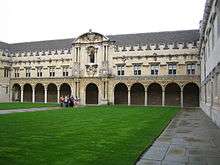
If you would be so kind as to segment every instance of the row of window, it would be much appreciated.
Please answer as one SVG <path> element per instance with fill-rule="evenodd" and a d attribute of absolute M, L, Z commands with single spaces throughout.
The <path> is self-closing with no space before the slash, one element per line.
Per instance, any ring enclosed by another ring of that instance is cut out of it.
<path fill-rule="evenodd" d="M 49 76 L 51 77 L 55 77 L 55 68 L 49 68 Z M 25 72 L 25 76 L 27 77 L 31 77 L 31 68 L 26 68 Z M 43 75 L 42 68 L 37 68 L 37 77 L 42 77 Z M 65 77 L 69 75 L 68 68 L 63 68 L 63 76 Z M 19 73 L 19 69 L 15 69 L 14 72 L 14 77 L 18 78 L 20 76 Z"/>
<path fill-rule="evenodd" d="M 168 67 L 168 74 L 171 75 L 176 75 L 176 72 L 177 68 L 176 64 L 169 64 Z M 188 64 L 187 67 L 187 74 L 190 75 L 194 75 L 195 73 L 196 65 L 194 64 Z M 133 74 L 136 75 L 141 75 L 141 64 L 134 64 L 133 67 Z M 125 75 L 125 65 L 118 65 L 117 68 L 117 75 L 121 76 L 124 75 Z M 159 73 L 159 65 L 151 65 L 151 75 L 158 75 Z"/>
<path fill-rule="evenodd" d="M 195 74 L 196 66 L 195 64 L 188 64 L 187 67 L 187 74 L 189 75 L 193 75 Z M 168 67 L 168 74 L 171 75 L 176 75 L 176 72 L 177 68 L 176 64 L 169 64 Z M 136 75 L 141 75 L 141 64 L 134 64 L 133 67 L 133 74 Z M 117 75 L 121 76 L 124 75 L 125 75 L 125 65 L 117 65 Z M 159 73 L 159 65 L 151 65 L 151 72 L 150 70 L 151 75 L 158 75 Z M 56 68 L 52 67 L 50 68 L 49 69 L 49 76 L 51 77 L 55 77 L 55 69 Z M 26 68 L 25 73 L 26 77 L 31 77 L 31 68 Z M 42 77 L 43 75 L 42 68 L 37 68 L 37 77 Z M 65 77 L 69 76 L 68 68 L 64 67 L 63 70 L 63 76 Z M 18 78 L 20 76 L 19 71 L 19 69 L 14 69 L 14 77 Z M 4 71 L 4 77 L 9 77 L 9 69 L 5 68 Z"/>

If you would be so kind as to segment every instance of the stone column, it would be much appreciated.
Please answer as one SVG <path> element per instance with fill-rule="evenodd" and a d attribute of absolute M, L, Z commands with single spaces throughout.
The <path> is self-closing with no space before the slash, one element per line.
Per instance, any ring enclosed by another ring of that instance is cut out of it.
<path fill-rule="evenodd" d="M 9 97 L 9 101 L 12 102 L 13 100 L 12 99 L 13 93 L 13 89 L 10 85 L 9 88 L 9 92 L 10 90 Z"/>
<path fill-rule="evenodd" d="M 147 89 L 145 89 L 145 106 L 149 105 L 148 104 L 148 98 Z"/>
<path fill-rule="evenodd" d="M 162 106 L 165 106 L 165 89 L 166 88 L 162 87 Z"/>
<path fill-rule="evenodd" d="M 128 90 L 128 105 L 132 104 L 131 103 L 130 91 L 130 87 Z"/>
<path fill-rule="evenodd" d="M 114 86 L 112 90 L 111 89 L 112 102 L 113 106 L 115 104 L 114 101 Z"/>
<path fill-rule="evenodd" d="M 74 96 L 74 87 L 71 87 L 71 96 L 69 97 Z"/>
<path fill-rule="evenodd" d="M 47 86 L 45 86 L 44 89 L 44 103 L 47 103 Z"/>
<path fill-rule="evenodd" d="M 35 87 L 32 87 L 32 103 L 35 103 Z"/>
<path fill-rule="evenodd" d="M 60 86 L 57 86 L 57 103 L 59 103 L 60 93 Z"/>
<path fill-rule="evenodd" d="M 23 102 L 23 94 L 24 90 L 23 89 L 23 85 L 21 85 L 21 102 Z"/>
<path fill-rule="evenodd" d="M 183 108 L 183 87 L 181 87 L 181 108 Z"/>

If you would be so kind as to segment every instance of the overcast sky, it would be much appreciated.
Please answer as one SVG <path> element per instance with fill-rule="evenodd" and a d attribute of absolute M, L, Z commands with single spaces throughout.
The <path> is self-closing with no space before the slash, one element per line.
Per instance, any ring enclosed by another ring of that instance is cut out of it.
<path fill-rule="evenodd" d="M 44 40 L 69 38 L 73 38 L 91 29 L 104 35 L 113 34 L 140 33 L 158 31 L 180 30 L 191 29 L 199 29 L 199 22 L 202 18 L 205 2 L 205 0 L 0 0 L 0 18 L 1 22 L 0 27 L 0 41 L 11 43 Z"/>

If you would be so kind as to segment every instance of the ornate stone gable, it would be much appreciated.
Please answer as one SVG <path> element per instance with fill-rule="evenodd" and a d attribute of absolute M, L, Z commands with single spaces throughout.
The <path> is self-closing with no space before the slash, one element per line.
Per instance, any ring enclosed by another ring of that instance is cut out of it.
<path fill-rule="evenodd" d="M 105 36 L 99 33 L 95 32 L 92 32 L 90 29 L 90 31 L 81 35 L 77 38 L 75 39 L 73 43 L 76 44 L 80 44 L 95 43 L 100 43 L 105 41 L 109 41 L 109 39 Z"/>

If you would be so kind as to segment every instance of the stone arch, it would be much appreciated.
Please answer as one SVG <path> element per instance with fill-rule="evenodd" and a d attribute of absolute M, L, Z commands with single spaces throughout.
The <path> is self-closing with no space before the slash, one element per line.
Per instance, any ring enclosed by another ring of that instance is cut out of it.
<path fill-rule="evenodd" d="M 57 87 L 54 83 L 50 83 L 49 85 L 48 83 L 47 90 L 47 101 L 50 102 L 57 102 Z"/>
<path fill-rule="evenodd" d="M 29 84 L 25 84 L 23 87 L 23 101 L 26 102 L 32 102 L 32 86 Z"/>
<path fill-rule="evenodd" d="M 93 83 L 89 83 L 86 87 L 86 104 L 98 104 L 99 92 L 98 87 L 97 85 Z"/>
<path fill-rule="evenodd" d="M 45 90 L 44 89 L 44 85 L 40 83 L 38 83 L 37 85 L 36 83 L 35 90 L 35 102 L 44 102 L 44 94 Z"/>
<path fill-rule="evenodd" d="M 136 83 L 132 85 L 131 88 L 130 93 L 131 101 L 131 105 L 144 105 L 145 103 L 145 89 L 143 85 L 144 84 L 138 83 Z"/>
<path fill-rule="evenodd" d="M 165 105 L 170 106 L 180 106 L 181 89 L 179 85 L 178 84 L 173 82 L 174 83 L 170 83 L 166 85 L 165 90 Z"/>
<path fill-rule="evenodd" d="M 12 87 L 12 101 L 21 101 L 21 86 L 19 84 L 15 83 Z"/>
<path fill-rule="evenodd" d="M 64 97 L 67 96 L 69 96 L 67 97 L 71 96 L 71 88 L 69 84 L 65 83 L 63 83 L 62 85 L 61 83 L 60 90 L 60 95 Z"/>
<path fill-rule="evenodd" d="M 160 84 L 156 83 L 153 83 L 149 85 L 148 88 L 147 93 L 148 91 L 148 105 L 162 105 L 162 86 Z"/>
<path fill-rule="evenodd" d="M 186 107 L 199 107 L 199 88 L 197 84 L 191 82 L 191 83 L 186 84 L 183 89 L 183 106 Z"/>
<path fill-rule="evenodd" d="M 128 104 L 128 87 L 123 83 L 119 83 L 115 85 L 114 90 L 114 104 Z"/>

